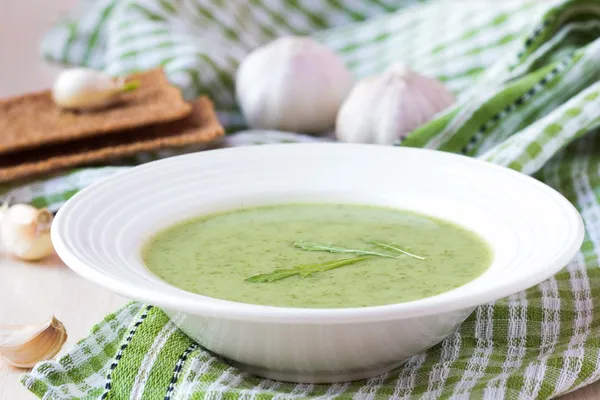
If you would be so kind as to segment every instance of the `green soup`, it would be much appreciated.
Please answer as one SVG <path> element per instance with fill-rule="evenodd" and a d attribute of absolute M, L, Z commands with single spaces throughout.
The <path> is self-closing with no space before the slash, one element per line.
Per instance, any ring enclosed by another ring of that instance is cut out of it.
<path fill-rule="evenodd" d="M 322 308 L 366 307 L 404 302 L 428 297 L 459 287 L 480 275 L 491 264 L 491 252 L 487 244 L 476 234 L 449 222 L 410 212 L 386 208 L 355 205 L 321 204 L 287 204 L 252 208 L 200 217 L 177 224 L 159 233 L 149 240 L 142 251 L 145 264 L 156 275 L 168 283 L 188 291 L 216 298 L 254 304 L 294 307 Z M 323 246 L 328 250 L 345 252 L 318 251 Z"/>

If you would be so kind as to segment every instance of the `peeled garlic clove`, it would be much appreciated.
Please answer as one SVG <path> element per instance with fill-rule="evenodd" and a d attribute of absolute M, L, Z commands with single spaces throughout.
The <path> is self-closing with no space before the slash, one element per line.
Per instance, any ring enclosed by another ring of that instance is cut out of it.
<path fill-rule="evenodd" d="M 52 96 L 54 101 L 58 106 L 66 109 L 93 110 L 105 107 L 115 103 L 119 98 L 120 93 L 137 88 L 139 82 L 133 82 L 125 83 L 123 79 L 118 80 L 103 72 L 85 68 L 74 68 L 62 72 L 55 82 L 52 88 Z"/>
<path fill-rule="evenodd" d="M 455 100 L 451 92 L 439 81 L 419 74 L 404 65 L 395 65 L 383 74 L 362 80 L 357 83 L 340 109 L 336 122 L 336 136 L 340 141 L 361 143 L 392 144 L 421 125 L 429 121 L 438 113 L 453 104 Z"/>
<path fill-rule="evenodd" d="M 29 368 L 34 366 L 37 362 L 50 359 L 58 353 L 64 344 L 67 338 L 66 330 L 63 324 L 53 316 L 48 320 L 36 325 L 12 326 L 0 326 L 0 359 L 4 360 L 11 365 L 22 368 Z"/>
<path fill-rule="evenodd" d="M 17 204 L 10 207 L 3 212 L 2 221 L 0 228 L 0 241 L 4 250 L 21 259 L 29 261 L 39 260 L 51 254 L 53 251 L 50 235 L 50 231 L 53 215 L 46 209 L 38 209 L 32 206 L 25 204 Z"/>
<path fill-rule="evenodd" d="M 323 45 L 308 37 L 283 37 L 253 51 L 240 64 L 236 77 L 236 97 L 248 124 L 251 128 L 290 131 L 301 133 L 322 133 L 334 127 L 335 118 L 340 106 L 349 92 L 354 81 L 352 76 L 339 56 Z"/>

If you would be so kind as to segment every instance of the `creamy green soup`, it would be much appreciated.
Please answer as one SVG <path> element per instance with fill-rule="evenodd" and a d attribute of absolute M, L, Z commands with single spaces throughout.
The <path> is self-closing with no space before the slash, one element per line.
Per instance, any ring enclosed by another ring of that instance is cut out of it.
<path fill-rule="evenodd" d="M 177 224 L 153 236 L 143 248 L 143 258 L 149 270 L 168 283 L 188 291 L 220 299 L 263 305 L 314 308 L 366 307 L 404 302 L 435 295 L 459 287 L 480 275 L 491 263 L 491 249 L 478 235 L 449 222 L 410 212 L 387 208 L 341 204 L 286 204 L 282 205 L 251 208 L 200 217 Z"/>

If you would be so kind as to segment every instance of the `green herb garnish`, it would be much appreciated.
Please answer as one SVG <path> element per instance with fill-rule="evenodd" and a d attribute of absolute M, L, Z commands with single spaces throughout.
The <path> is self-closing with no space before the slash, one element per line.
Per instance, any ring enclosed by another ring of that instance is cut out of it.
<path fill-rule="evenodd" d="M 307 277 L 313 274 L 330 270 L 365 260 L 372 256 L 398 259 L 402 254 L 422 260 L 426 258 L 414 254 L 400 248 L 393 244 L 373 240 L 366 242 L 383 249 L 390 250 L 401 254 L 397 256 L 368 250 L 352 249 L 326 244 L 322 244 L 313 242 L 297 241 L 293 243 L 293 246 L 307 251 L 325 251 L 333 253 L 348 253 L 357 255 L 358 257 L 330 261 L 318 264 L 303 264 L 287 269 L 277 269 L 270 273 L 255 275 L 245 279 L 245 281 L 256 283 L 264 283 L 276 281 L 293 276 Z"/>
<path fill-rule="evenodd" d="M 314 242 L 297 241 L 293 243 L 293 246 L 307 251 L 325 251 L 333 253 L 348 253 L 357 255 L 362 256 L 376 256 L 388 258 L 398 258 L 398 256 L 391 255 L 368 250 L 354 249 L 350 249 L 342 247 L 332 245 L 316 243 Z"/>
<path fill-rule="evenodd" d="M 338 268 L 347 265 L 368 259 L 369 257 L 358 257 L 331 261 L 318 264 L 303 264 L 287 269 L 278 269 L 270 273 L 255 275 L 245 279 L 245 281 L 256 283 L 264 283 L 271 282 L 297 275 L 303 277 L 307 277 L 315 273 L 322 272 Z"/>
<path fill-rule="evenodd" d="M 378 247 L 388 250 L 394 251 L 408 256 L 422 260 L 424 260 L 427 258 L 420 256 L 416 255 L 400 248 L 393 244 L 391 244 L 383 242 L 372 240 L 374 241 L 369 241 L 366 243 L 372 244 Z"/>

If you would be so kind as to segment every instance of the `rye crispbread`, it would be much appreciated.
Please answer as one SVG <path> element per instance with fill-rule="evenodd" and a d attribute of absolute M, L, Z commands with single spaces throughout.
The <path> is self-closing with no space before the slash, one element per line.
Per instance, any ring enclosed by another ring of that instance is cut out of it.
<path fill-rule="evenodd" d="M 127 80 L 139 80 L 141 84 L 135 91 L 121 94 L 119 103 L 102 110 L 85 112 L 62 110 L 53 102 L 50 90 L 18 96 L 0 101 L 0 155 L 19 150 L 37 148 L 46 144 L 65 142 L 101 135 L 107 135 L 117 131 L 176 120 L 183 118 L 191 112 L 191 107 L 182 97 L 179 89 L 171 85 L 161 69 L 155 69 L 130 76 Z"/>
<path fill-rule="evenodd" d="M 180 147 L 193 144 L 208 142 L 222 135 L 224 131 L 217 118 L 211 101 L 204 96 L 191 103 L 192 112 L 185 118 L 175 121 L 116 132 L 109 135 L 81 139 L 71 142 L 48 145 L 33 149 L 19 151 L 0 156 L 0 182 L 8 181 L 56 171 L 62 169 L 131 155 L 141 152 Z"/>

